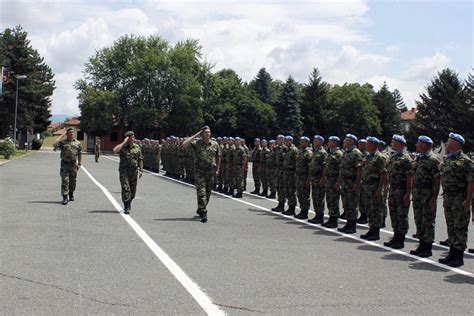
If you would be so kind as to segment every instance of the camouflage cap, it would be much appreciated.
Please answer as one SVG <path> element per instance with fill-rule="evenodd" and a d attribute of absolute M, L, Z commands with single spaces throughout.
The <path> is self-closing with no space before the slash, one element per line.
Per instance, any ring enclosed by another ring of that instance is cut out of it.
<path fill-rule="evenodd" d="M 125 137 L 134 136 L 134 132 L 132 131 L 127 131 L 124 135 Z"/>

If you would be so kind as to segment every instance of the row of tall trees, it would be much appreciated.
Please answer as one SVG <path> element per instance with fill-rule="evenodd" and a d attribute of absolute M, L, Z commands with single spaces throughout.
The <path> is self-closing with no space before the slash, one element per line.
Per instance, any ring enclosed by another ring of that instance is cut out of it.
<path fill-rule="evenodd" d="M 19 26 L 11 29 L 7 28 L 0 35 L 0 63 L 8 72 L 9 79 L 3 83 L 3 92 L 0 98 L 0 138 L 13 134 L 15 106 L 16 100 L 17 75 L 27 76 L 18 82 L 18 103 L 17 130 L 26 138 L 26 131 L 33 133 L 38 133 L 46 130 L 49 123 L 51 103 L 51 97 L 55 88 L 54 74 L 51 69 L 45 62 L 36 49 L 34 49 L 31 45 L 26 32 Z"/>

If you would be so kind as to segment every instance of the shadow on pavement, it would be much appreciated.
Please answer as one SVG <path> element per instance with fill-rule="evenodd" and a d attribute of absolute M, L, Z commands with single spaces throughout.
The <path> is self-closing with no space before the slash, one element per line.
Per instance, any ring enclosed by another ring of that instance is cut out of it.
<path fill-rule="evenodd" d="M 199 222 L 200 218 L 199 216 L 195 216 L 191 218 L 161 218 L 153 219 L 156 221 L 185 221 Z"/>
<path fill-rule="evenodd" d="M 450 270 L 448 270 L 428 263 L 422 262 L 415 262 L 410 264 L 409 263 L 409 268 L 417 270 L 421 270 L 437 272 L 446 272 Z"/>
<path fill-rule="evenodd" d="M 398 254 L 392 253 L 394 254 L 388 254 L 382 257 L 383 260 L 402 261 L 409 262 L 414 262 L 415 260 L 415 259 L 408 257 L 404 255 Z"/>
<path fill-rule="evenodd" d="M 63 202 L 59 201 L 30 201 L 27 203 L 38 204 L 60 204 Z"/>
<path fill-rule="evenodd" d="M 467 284 L 474 285 L 474 278 L 459 274 L 452 274 L 454 275 L 450 275 L 444 278 L 444 281 L 451 283 L 458 284 Z"/>
<path fill-rule="evenodd" d="M 120 213 L 115 210 L 94 210 L 87 212 L 90 213 L 95 214 L 93 213 L 102 214 L 118 214 Z"/>
<path fill-rule="evenodd" d="M 388 252 L 388 250 L 374 246 L 365 244 L 358 246 L 357 249 L 362 250 L 364 250 L 376 252 Z"/>

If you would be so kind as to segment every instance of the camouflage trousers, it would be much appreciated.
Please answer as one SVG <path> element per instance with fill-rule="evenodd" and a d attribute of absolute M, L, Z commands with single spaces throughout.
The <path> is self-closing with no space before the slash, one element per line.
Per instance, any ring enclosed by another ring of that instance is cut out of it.
<path fill-rule="evenodd" d="M 353 186 L 355 185 L 355 181 L 350 181 L 344 180 L 341 187 L 341 193 L 343 204 L 344 211 L 346 215 L 346 220 L 353 220 L 357 219 L 357 209 L 359 201 L 359 192 L 353 191 Z"/>
<path fill-rule="evenodd" d="M 369 227 L 374 228 L 381 228 L 383 219 L 383 199 L 381 195 L 378 199 L 375 196 L 378 187 L 378 183 L 374 184 L 362 183 L 360 193 L 360 201 L 362 201 L 365 206 L 367 210 L 368 221 L 369 223 Z"/>
<path fill-rule="evenodd" d="M 296 206 L 297 201 L 296 200 L 296 189 L 295 176 L 294 171 L 284 171 L 283 177 L 284 183 L 285 197 L 287 200 L 289 206 Z"/>
<path fill-rule="evenodd" d="M 100 153 L 101 152 L 97 151 L 95 153 L 95 162 L 98 162 L 100 157 Z"/>
<path fill-rule="evenodd" d="M 365 199 L 360 198 L 359 203 L 359 204 L 358 208 L 360 215 L 364 216 L 368 216 L 368 208 L 365 202 L 366 202 Z M 362 187 L 361 190 L 360 194 L 362 197 Z"/>
<path fill-rule="evenodd" d="M 137 169 L 131 168 L 133 169 L 123 169 L 119 170 L 119 177 L 121 185 L 121 193 L 122 201 L 125 202 L 131 202 L 135 197 L 137 185 L 138 176 L 138 172 Z"/>
<path fill-rule="evenodd" d="M 226 182 L 225 179 L 226 173 L 226 169 L 224 168 L 222 168 L 219 173 L 218 177 L 217 178 L 217 184 L 220 186 L 224 187 Z"/>
<path fill-rule="evenodd" d="M 409 227 L 408 212 L 409 214 L 409 204 L 405 206 L 404 199 L 404 195 L 406 194 L 406 190 L 396 190 L 390 189 L 388 197 L 388 202 L 390 214 L 390 218 L 393 231 L 395 233 L 406 235 L 408 231 Z"/>
<path fill-rule="evenodd" d="M 77 173 L 76 162 L 69 163 L 65 163 L 61 161 L 60 175 L 61 177 L 61 193 L 63 196 L 73 192 L 75 191 L 76 185 Z"/>
<path fill-rule="evenodd" d="M 255 188 L 257 191 L 260 190 L 261 184 L 261 179 L 260 175 L 259 164 L 257 163 L 252 163 L 252 172 Z"/>
<path fill-rule="evenodd" d="M 308 176 L 305 175 L 301 176 L 297 176 L 296 181 L 296 188 L 298 200 L 301 210 L 309 210 L 310 206 L 310 184 L 307 183 L 307 177 Z"/>
<path fill-rule="evenodd" d="M 312 179 L 311 184 L 311 196 L 313 204 L 313 207 L 316 214 L 324 214 L 324 206 L 325 189 L 320 187 L 320 177 Z"/>
<path fill-rule="evenodd" d="M 197 199 L 198 209 L 202 211 L 206 210 L 207 205 L 208 205 L 212 190 L 214 184 L 214 180 L 215 172 L 210 172 L 206 173 L 196 172 L 196 181 L 195 185 L 197 194 Z"/>
<path fill-rule="evenodd" d="M 235 188 L 238 193 L 242 193 L 244 190 L 244 178 L 245 172 L 241 173 L 240 171 L 242 166 L 236 166 L 234 171 L 235 177 Z"/>
<path fill-rule="evenodd" d="M 448 233 L 449 243 L 451 247 L 458 250 L 463 251 L 467 248 L 468 233 L 468 229 L 470 220 L 471 212 L 465 212 L 464 209 L 463 203 L 466 197 L 464 192 L 460 194 L 449 194 L 445 192 L 443 195 L 443 204 Z"/>
<path fill-rule="evenodd" d="M 264 164 L 260 164 L 259 176 L 263 191 L 268 191 L 268 186 L 269 188 L 268 181 L 266 170 L 266 165 Z"/>
<path fill-rule="evenodd" d="M 382 204 L 383 214 L 383 218 L 384 220 L 387 216 L 388 214 L 388 208 L 387 204 L 388 198 L 388 191 L 382 193 Z"/>
<path fill-rule="evenodd" d="M 274 167 L 267 167 L 266 172 L 266 176 L 268 181 L 268 185 L 271 192 L 276 192 L 277 188 L 277 178 L 275 175 L 276 171 Z"/>
<path fill-rule="evenodd" d="M 325 190 L 326 200 L 327 205 L 329 213 L 329 216 L 339 216 L 340 214 L 339 202 L 340 198 L 340 191 L 336 190 L 335 187 L 337 180 L 337 178 L 327 178 L 324 189 Z"/>
<path fill-rule="evenodd" d="M 414 187 L 412 196 L 414 213 L 415 222 L 416 228 L 416 233 L 423 242 L 429 243 L 433 243 L 435 236 L 435 230 L 436 208 L 432 209 L 429 205 L 429 202 L 432 196 L 433 192 L 432 188 L 418 188 Z"/>
<path fill-rule="evenodd" d="M 285 189 L 284 176 L 282 171 L 278 170 L 276 173 L 276 181 L 277 185 L 278 201 L 284 203 L 285 203 L 286 199 L 285 193 Z"/>
<path fill-rule="evenodd" d="M 226 186 L 229 188 L 234 189 L 235 187 L 235 179 L 234 170 L 234 166 L 230 164 L 227 164 L 225 173 L 226 175 Z"/>

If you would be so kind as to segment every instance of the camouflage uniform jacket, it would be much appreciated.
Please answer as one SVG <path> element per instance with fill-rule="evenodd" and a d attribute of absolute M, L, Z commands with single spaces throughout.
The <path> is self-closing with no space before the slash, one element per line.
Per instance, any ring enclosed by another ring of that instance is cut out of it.
<path fill-rule="evenodd" d="M 433 188 L 436 178 L 440 177 L 440 160 L 431 153 L 429 153 L 424 155 L 420 156 L 416 159 L 416 164 L 414 168 L 414 175 L 413 182 L 414 188 Z"/>
<path fill-rule="evenodd" d="M 324 176 L 328 178 L 337 178 L 339 175 L 339 171 L 341 163 L 343 156 L 343 151 L 338 148 L 332 152 L 329 153 L 328 157 L 324 171 Z"/>
<path fill-rule="evenodd" d="M 322 147 L 318 148 L 315 148 L 313 152 L 312 158 L 310 164 L 309 171 L 311 180 L 318 179 L 322 177 L 327 158 L 328 158 L 328 154 L 326 150 Z"/>
<path fill-rule="evenodd" d="M 355 181 L 357 177 L 357 168 L 363 166 L 363 159 L 362 154 L 359 149 L 353 148 L 345 151 L 344 155 L 341 161 L 339 173 L 340 176 L 343 181 Z"/>
<path fill-rule="evenodd" d="M 375 153 L 367 155 L 366 162 L 362 175 L 362 181 L 364 185 L 375 186 L 379 184 L 381 175 L 386 172 L 385 164 L 385 160 L 382 153 L 376 151 Z"/>
<path fill-rule="evenodd" d="M 390 187 L 390 191 L 400 190 L 398 189 L 402 187 L 402 191 L 406 191 L 407 178 L 413 174 L 412 169 L 412 160 L 408 154 L 402 152 L 400 153 L 394 153 L 391 157 L 389 161 L 387 162 L 388 180 Z"/>
<path fill-rule="evenodd" d="M 143 160 L 143 157 L 142 152 L 140 146 L 137 144 L 132 144 L 131 146 L 126 143 L 122 148 L 119 153 L 120 160 L 119 167 L 119 171 L 126 170 L 137 170 L 138 168 L 138 161 Z"/>
<path fill-rule="evenodd" d="M 285 153 L 283 163 L 283 170 L 286 172 L 293 172 L 294 174 L 296 167 L 296 157 L 298 153 L 298 149 L 293 145 L 291 145 Z"/>
<path fill-rule="evenodd" d="M 65 139 L 60 141 L 59 142 L 55 147 L 60 149 L 61 151 L 60 153 L 61 163 L 69 164 L 75 162 L 76 162 L 78 156 L 81 152 L 82 151 L 82 147 L 80 142 L 74 139 L 71 141 L 67 141 L 69 140 Z"/>
<path fill-rule="evenodd" d="M 443 188 L 443 192 L 447 193 L 451 195 L 465 195 L 467 191 L 468 183 L 474 181 L 474 163 L 465 153 L 459 152 L 447 158 L 446 162 L 445 162 L 443 167 L 441 180 Z"/>
<path fill-rule="evenodd" d="M 200 140 L 194 141 L 191 144 L 193 150 L 194 158 L 195 169 L 196 173 L 206 174 L 207 173 L 215 172 L 217 167 L 217 163 L 220 158 L 221 153 L 220 148 L 216 141 L 211 140 L 206 144 L 201 138 Z"/>

